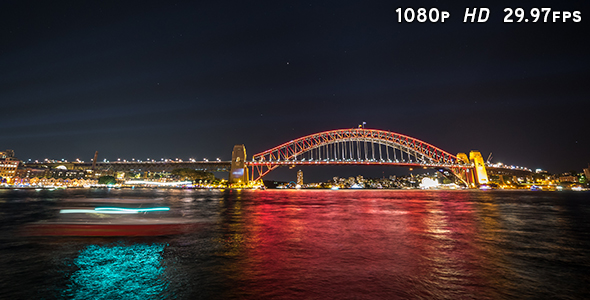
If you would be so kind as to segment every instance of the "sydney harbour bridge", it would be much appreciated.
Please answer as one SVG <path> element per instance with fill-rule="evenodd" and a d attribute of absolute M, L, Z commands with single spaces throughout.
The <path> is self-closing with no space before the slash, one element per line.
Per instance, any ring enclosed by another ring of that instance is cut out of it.
<path fill-rule="evenodd" d="M 453 177 L 458 181 L 468 186 L 484 184 L 488 182 L 485 163 L 479 151 L 471 151 L 468 155 L 464 153 L 452 154 L 424 141 L 395 132 L 359 127 L 355 128 L 324 131 L 298 138 L 253 155 L 251 159 L 247 159 L 245 145 L 234 145 L 231 161 L 191 161 L 187 162 L 177 161 L 128 161 L 100 162 L 95 159 L 91 162 L 46 162 L 24 163 L 28 167 L 41 167 L 52 168 L 60 166 L 70 169 L 76 169 L 104 171 L 141 172 L 168 172 L 174 169 L 183 168 L 214 172 L 229 172 L 229 183 L 235 185 L 248 185 L 259 183 L 271 171 L 284 166 L 291 167 L 299 165 L 375 165 L 426 168 L 431 168 Z"/>

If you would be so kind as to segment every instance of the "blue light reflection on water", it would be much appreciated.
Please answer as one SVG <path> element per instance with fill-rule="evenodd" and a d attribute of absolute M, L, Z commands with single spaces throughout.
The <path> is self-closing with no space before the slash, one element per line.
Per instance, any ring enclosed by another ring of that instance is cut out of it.
<path fill-rule="evenodd" d="M 68 286 L 62 296 L 73 299 L 152 299 L 164 292 L 168 287 L 168 282 L 164 280 L 165 267 L 161 265 L 162 255 L 167 244 L 154 244 L 150 245 L 144 244 L 124 245 L 119 243 L 105 246 L 91 245 L 82 250 L 79 255 L 73 262 L 79 269 L 71 274 Z"/>

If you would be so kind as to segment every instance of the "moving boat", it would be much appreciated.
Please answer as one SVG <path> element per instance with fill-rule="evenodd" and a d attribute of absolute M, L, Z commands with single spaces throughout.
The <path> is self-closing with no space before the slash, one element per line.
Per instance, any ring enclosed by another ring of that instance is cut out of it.
<path fill-rule="evenodd" d="M 58 218 L 29 224 L 23 228 L 22 233 L 25 236 L 106 236 L 162 236 L 189 233 L 205 223 L 198 220 L 190 220 L 180 217 L 172 217 L 167 214 L 162 215 L 162 211 L 167 213 L 170 209 L 166 207 L 140 208 L 108 207 L 98 207 L 93 209 L 79 208 L 61 209 Z"/>

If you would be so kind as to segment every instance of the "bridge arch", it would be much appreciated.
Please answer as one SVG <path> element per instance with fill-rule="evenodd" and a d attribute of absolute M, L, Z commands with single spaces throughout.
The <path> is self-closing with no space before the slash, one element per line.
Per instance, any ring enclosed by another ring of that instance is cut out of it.
<path fill-rule="evenodd" d="M 437 147 L 418 139 L 394 132 L 374 129 L 354 128 L 350 129 L 341 129 L 321 132 L 305 136 L 285 143 L 254 155 L 248 164 L 253 167 L 252 178 L 256 180 L 260 179 L 274 169 L 282 165 L 308 164 L 376 164 L 420 166 L 445 166 L 452 167 L 459 164 L 457 157 Z"/>

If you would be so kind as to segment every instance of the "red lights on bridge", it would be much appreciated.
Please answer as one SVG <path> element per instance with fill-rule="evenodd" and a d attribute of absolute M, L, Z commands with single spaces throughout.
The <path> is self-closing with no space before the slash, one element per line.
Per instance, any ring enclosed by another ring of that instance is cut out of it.
<path fill-rule="evenodd" d="M 435 146 L 411 137 L 393 132 L 373 129 L 354 128 L 326 131 L 302 137 L 288 142 L 253 156 L 252 161 L 247 164 L 253 168 L 252 173 L 254 179 L 258 180 L 279 166 L 290 165 L 386 165 L 409 166 L 444 167 L 464 167 L 465 165 L 459 164 L 455 156 Z"/>

